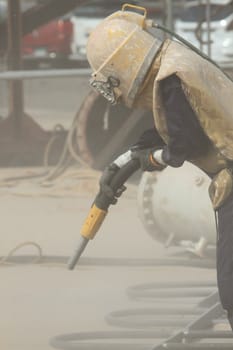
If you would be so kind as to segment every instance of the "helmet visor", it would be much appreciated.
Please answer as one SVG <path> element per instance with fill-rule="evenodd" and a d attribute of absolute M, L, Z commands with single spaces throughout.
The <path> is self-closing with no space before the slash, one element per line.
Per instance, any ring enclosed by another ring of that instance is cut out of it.
<path fill-rule="evenodd" d="M 104 97 L 107 101 L 113 105 L 115 105 L 120 95 L 116 90 L 120 91 L 118 90 L 120 89 L 116 89 L 120 84 L 120 83 L 119 79 L 115 78 L 116 77 L 110 76 L 106 79 L 108 80 L 100 80 L 96 79 L 96 75 L 92 75 L 94 76 L 90 79 L 90 84 L 92 88 L 93 88 Z"/>

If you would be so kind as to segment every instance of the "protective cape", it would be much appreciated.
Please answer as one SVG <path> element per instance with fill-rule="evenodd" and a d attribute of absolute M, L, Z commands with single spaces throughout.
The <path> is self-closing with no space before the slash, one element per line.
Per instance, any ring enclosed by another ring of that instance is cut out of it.
<path fill-rule="evenodd" d="M 167 39 L 163 45 L 159 57 L 159 67 L 154 81 L 153 96 L 153 110 L 155 125 L 159 133 L 166 143 L 168 142 L 168 134 L 166 125 L 166 121 L 160 95 L 159 82 L 170 75 L 175 74 L 180 78 L 184 92 L 198 119 L 203 129 L 214 145 L 208 153 L 197 159 L 190 160 L 204 170 L 212 173 L 226 167 L 227 160 L 233 160 L 233 84 L 231 80 L 227 78 L 223 72 L 215 66 L 188 48 L 178 42 Z"/>

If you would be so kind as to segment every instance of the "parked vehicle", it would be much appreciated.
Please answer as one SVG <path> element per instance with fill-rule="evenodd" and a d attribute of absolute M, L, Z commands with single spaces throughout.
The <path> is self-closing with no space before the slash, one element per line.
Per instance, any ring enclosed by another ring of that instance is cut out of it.
<path fill-rule="evenodd" d="M 64 16 L 64 17 L 53 20 L 46 24 L 39 27 L 23 37 L 22 42 L 22 53 L 23 63 L 25 67 L 54 65 L 58 66 L 62 65 L 70 58 L 71 50 L 71 45 L 73 38 L 73 24 L 68 16 Z M 0 1 L 0 22 L 6 19 L 7 15 L 7 1 Z M 22 11 L 24 11 L 34 4 L 27 1 L 22 7 Z"/>
<path fill-rule="evenodd" d="M 222 66 L 233 66 L 233 1 L 219 0 L 211 0 L 210 13 L 211 18 L 210 27 L 210 37 L 211 41 L 210 46 L 210 57 Z M 206 4 L 197 2 L 191 2 L 180 14 L 179 18 L 176 20 L 175 27 L 176 32 L 195 46 L 201 49 L 204 53 L 208 54 L 208 25 L 206 21 Z"/>
<path fill-rule="evenodd" d="M 60 18 L 38 28 L 31 33 L 23 37 L 22 44 L 22 52 L 23 58 L 25 62 L 44 64 L 48 63 L 58 65 L 63 64 L 67 60 L 68 60 L 71 53 L 71 46 L 73 35 L 73 25 L 69 18 Z"/>

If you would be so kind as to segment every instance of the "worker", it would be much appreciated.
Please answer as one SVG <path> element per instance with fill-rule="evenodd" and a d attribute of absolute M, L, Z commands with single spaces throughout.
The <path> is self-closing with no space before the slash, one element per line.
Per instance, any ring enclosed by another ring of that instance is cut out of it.
<path fill-rule="evenodd" d="M 233 83 L 222 71 L 207 59 L 185 45 L 169 38 L 162 39 L 158 29 L 153 29 L 154 23 L 147 19 L 145 8 L 141 13 L 135 12 L 133 6 L 127 5 L 121 10 L 114 13 L 103 20 L 90 35 L 87 45 L 87 58 L 93 71 L 90 85 L 104 96 L 111 104 L 122 103 L 131 108 L 143 108 L 153 111 L 154 121 L 154 128 L 145 132 L 140 138 L 138 142 L 105 169 L 100 180 L 101 189 L 115 202 L 123 190 L 114 194 L 109 186 L 110 181 L 121 166 L 121 157 L 129 157 L 139 159 L 142 171 L 161 171 L 168 166 L 179 167 L 186 161 L 193 163 L 211 177 L 209 192 L 216 216 L 217 226 L 217 277 L 220 299 L 223 307 L 227 312 L 230 325 L 233 331 L 233 174 Z"/>

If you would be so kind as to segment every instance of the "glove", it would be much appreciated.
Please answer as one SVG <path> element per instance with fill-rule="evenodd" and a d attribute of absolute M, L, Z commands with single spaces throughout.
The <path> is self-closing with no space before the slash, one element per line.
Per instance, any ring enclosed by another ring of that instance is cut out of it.
<path fill-rule="evenodd" d="M 157 147 L 158 149 L 162 149 L 165 145 L 164 141 L 162 139 L 155 128 L 153 128 L 145 131 L 144 132 L 140 137 L 138 141 L 131 147 L 137 147 L 141 149 L 146 149 L 154 147 L 154 148 Z"/>
<path fill-rule="evenodd" d="M 153 155 L 154 153 L 157 149 L 153 148 L 144 149 L 140 149 L 133 147 L 131 150 L 132 153 L 131 154 L 132 159 L 138 159 L 140 163 L 141 170 L 144 171 L 152 172 L 153 171 L 160 171 L 162 170 L 167 166 L 156 161 Z"/>
<path fill-rule="evenodd" d="M 111 204 L 116 204 L 117 202 L 117 200 L 126 189 L 125 185 L 121 187 L 114 192 L 110 185 L 112 181 L 116 174 L 119 170 L 120 169 L 116 164 L 112 163 L 104 169 L 103 173 L 99 181 L 100 189 L 101 192 L 108 198 L 109 198 Z"/>

